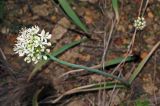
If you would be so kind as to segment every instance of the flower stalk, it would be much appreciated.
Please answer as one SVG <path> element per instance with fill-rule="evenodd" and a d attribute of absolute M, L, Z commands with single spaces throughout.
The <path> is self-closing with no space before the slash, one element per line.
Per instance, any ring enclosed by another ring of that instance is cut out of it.
<path fill-rule="evenodd" d="M 138 30 L 143 30 L 146 25 L 146 21 L 145 21 L 144 17 L 139 17 L 135 20 L 134 21 L 134 27 Z"/>
<path fill-rule="evenodd" d="M 95 73 L 101 75 L 105 77 L 109 77 L 117 80 L 121 82 L 127 86 L 129 86 L 129 83 L 125 80 L 121 78 L 111 74 L 105 72 L 97 69 L 93 69 L 85 66 L 79 65 L 74 64 L 70 63 L 67 62 L 59 59 L 49 54 L 48 53 L 48 57 L 52 60 L 61 64 L 74 68 L 83 69 L 89 72 Z"/>

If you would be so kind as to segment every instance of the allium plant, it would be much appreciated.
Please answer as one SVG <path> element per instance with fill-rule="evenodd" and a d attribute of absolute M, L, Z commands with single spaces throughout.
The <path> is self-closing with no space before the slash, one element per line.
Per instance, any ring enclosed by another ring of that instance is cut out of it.
<path fill-rule="evenodd" d="M 34 26 L 30 28 L 25 28 L 21 29 L 17 38 L 17 41 L 15 45 L 13 50 L 16 51 L 14 52 L 20 56 L 24 56 L 25 57 L 24 60 L 25 61 L 28 63 L 33 62 L 36 64 L 39 60 L 47 60 L 46 52 L 47 53 L 51 52 L 49 51 L 51 50 L 47 48 L 50 46 L 51 46 L 51 42 L 48 40 L 51 38 L 51 34 L 48 33 L 50 32 L 46 32 L 43 30 L 40 31 L 40 29 L 38 26 Z"/>
<path fill-rule="evenodd" d="M 40 60 L 47 60 L 48 57 L 49 59 L 59 63 L 73 68 L 82 69 L 86 70 L 86 71 L 94 73 L 108 77 L 118 80 L 122 82 L 128 86 L 129 83 L 125 81 L 125 80 L 116 76 L 105 72 L 97 69 L 93 69 L 85 66 L 69 63 L 65 61 L 61 60 L 57 58 L 51 54 L 49 54 L 50 50 L 48 47 L 51 46 L 51 42 L 49 42 L 50 37 L 51 39 L 51 34 L 45 32 L 44 30 L 40 31 L 40 28 L 37 26 L 35 26 L 27 29 L 25 28 L 21 30 L 17 38 L 17 43 L 15 45 L 14 50 L 16 54 L 19 54 L 19 56 L 25 56 L 24 61 L 28 62 L 26 63 L 34 62 L 35 64 Z M 74 44 L 76 44 L 75 41 Z M 65 47 L 66 49 L 66 46 Z"/>
<path fill-rule="evenodd" d="M 134 26 L 137 30 L 141 30 L 146 26 L 146 22 L 144 18 L 145 17 L 138 17 L 134 22 Z"/>

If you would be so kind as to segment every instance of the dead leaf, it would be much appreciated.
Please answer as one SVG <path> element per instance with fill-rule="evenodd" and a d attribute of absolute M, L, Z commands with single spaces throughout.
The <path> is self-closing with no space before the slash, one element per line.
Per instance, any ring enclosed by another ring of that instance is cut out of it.
<path fill-rule="evenodd" d="M 49 13 L 47 4 L 42 4 L 44 5 L 38 5 L 33 7 L 33 12 L 41 16 L 48 16 Z"/>
<path fill-rule="evenodd" d="M 80 100 L 76 100 L 71 102 L 66 106 L 86 106 L 86 103 L 84 101 Z"/>
<path fill-rule="evenodd" d="M 100 82 L 105 80 L 105 77 L 98 75 L 94 74 L 90 76 L 91 80 L 91 81 L 96 82 Z"/>
<path fill-rule="evenodd" d="M 79 0 L 82 1 L 91 3 L 95 3 L 99 1 L 97 0 Z"/>
<path fill-rule="evenodd" d="M 86 8 L 84 17 L 86 24 L 93 24 L 95 21 L 96 20 L 99 18 L 99 14 L 94 10 L 92 9 L 87 9 Z"/>
<path fill-rule="evenodd" d="M 69 20 L 68 21 L 65 17 L 63 18 L 62 19 L 58 21 L 57 25 L 55 25 L 54 29 L 52 31 L 52 36 L 51 40 L 53 43 L 57 42 L 57 40 L 61 39 L 66 32 L 67 32 L 67 28 L 69 28 L 71 24 Z"/>
<path fill-rule="evenodd" d="M 148 54 L 147 52 L 142 52 L 140 56 L 141 58 L 142 59 L 146 58 Z"/>
<path fill-rule="evenodd" d="M 93 22 L 93 18 L 90 16 L 85 16 L 84 18 L 86 22 L 86 24 L 92 24 Z"/>
<path fill-rule="evenodd" d="M 80 60 L 88 62 L 86 61 L 89 61 L 91 58 L 92 57 L 88 54 L 83 55 L 85 54 L 79 54 L 78 57 Z"/>
<path fill-rule="evenodd" d="M 154 84 L 152 79 L 151 74 L 145 74 L 143 78 L 143 89 L 148 93 L 151 95 L 153 95 L 156 90 L 158 90 L 157 86 Z"/>

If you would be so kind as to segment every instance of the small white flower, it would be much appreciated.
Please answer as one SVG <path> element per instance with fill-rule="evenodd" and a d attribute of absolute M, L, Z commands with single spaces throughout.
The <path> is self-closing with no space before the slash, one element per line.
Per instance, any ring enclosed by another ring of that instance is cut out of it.
<path fill-rule="evenodd" d="M 47 60 L 47 56 L 43 56 L 43 59 L 46 60 Z"/>
<path fill-rule="evenodd" d="M 47 55 L 46 57 L 45 53 L 49 53 L 50 51 L 51 50 L 46 47 L 51 46 L 51 42 L 49 42 L 50 37 L 51 39 L 51 33 L 50 35 L 48 31 L 46 34 L 44 30 L 43 29 L 40 33 L 40 28 L 38 26 L 34 26 L 32 27 L 27 29 L 25 28 L 20 31 L 18 37 L 17 36 L 17 41 L 13 49 L 17 55 L 18 53 L 20 57 L 21 56 L 25 56 L 24 61 L 27 61 L 25 62 L 30 63 L 32 61 L 36 64 L 39 60 L 43 60 L 41 59 L 47 60 Z"/>
<path fill-rule="evenodd" d="M 146 22 L 144 18 L 145 17 L 138 17 L 134 22 L 134 26 L 137 30 L 141 30 L 146 26 Z"/>

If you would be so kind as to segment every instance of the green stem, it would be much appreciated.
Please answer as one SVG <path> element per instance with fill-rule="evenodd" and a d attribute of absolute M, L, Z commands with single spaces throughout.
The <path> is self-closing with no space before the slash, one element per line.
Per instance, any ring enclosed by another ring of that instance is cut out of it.
<path fill-rule="evenodd" d="M 86 41 L 88 39 L 85 37 L 79 40 L 77 40 L 65 45 L 62 47 L 52 52 L 51 53 L 52 56 L 56 56 L 55 57 L 60 55 L 69 49 L 81 43 Z M 40 70 L 41 70 L 41 68 L 50 60 L 45 60 L 47 61 L 41 61 L 37 64 L 36 64 L 35 68 L 34 68 L 29 76 L 28 81 L 30 81 L 33 76 Z"/>
<path fill-rule="evenodd" d="M 118 77 L 114 75 L 112 75 L 103 71 L 102 71 L 95 69 L 90 68 L 85 66 L 79 65 L 74 64 L 70 63 L 67 62 L 59 59 L 53 56 L 48 54 L 49 58 L 52 60 L 64 65 L 66 65 L 70 67 L 75 68 L 83 69 L 89 72 L 95 73 L 103 76 L 112 78 L 117 80 L 123 83 L 128 86 L 129 86 L 129 83 L 123 79 Z"/>

